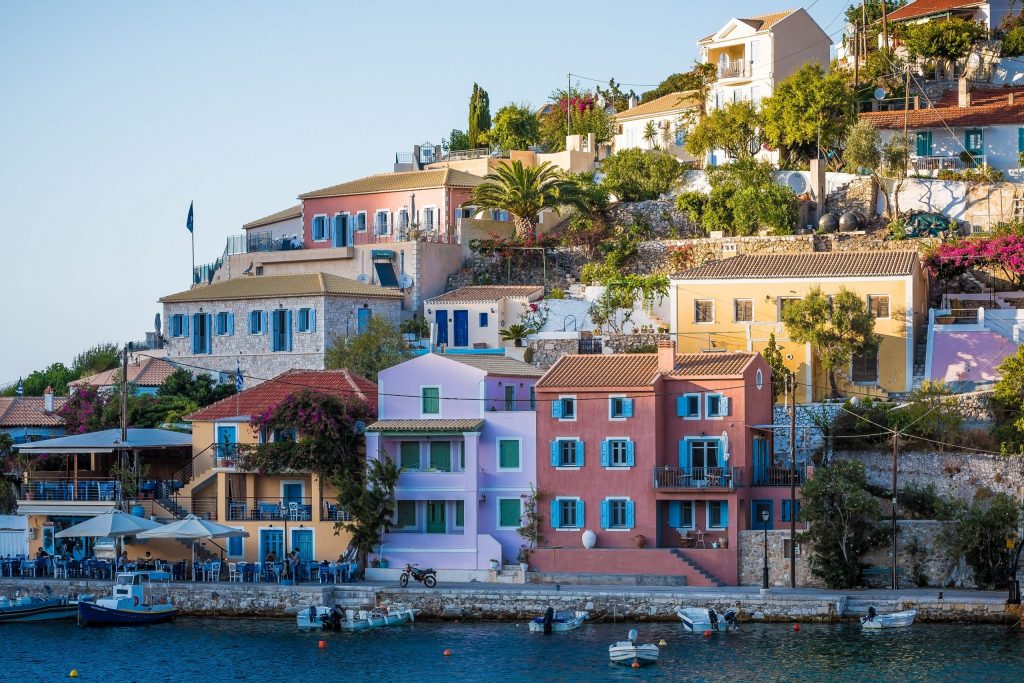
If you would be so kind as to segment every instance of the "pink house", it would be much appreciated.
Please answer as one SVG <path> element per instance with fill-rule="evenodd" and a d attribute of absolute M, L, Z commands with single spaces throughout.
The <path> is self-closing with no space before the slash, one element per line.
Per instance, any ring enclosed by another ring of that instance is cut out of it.
<path fill-rule="evenodd" d="M 431 170 L 377 174 L 300 195 L 302 202 L 303 247 L 315 249 L 346 247 L 420 239 L 437 242 L 453 242 L 460 208 L 469 201 L 473 188 L 482 181 L 482 177 L 449 168 Z"/>
<path fill-rule="evenodd" d="M 789 472 L 772 464 L 771 424 L 772 418 L 771 370 L 759 354 L 732 352 L 676 355 L 674 342 L 663 341 L 653 354 L 575 355 L 561 357 L 537 385 L 537 483 L 544 495 L 543 546 L 532 559 L 539 571 L 683 576 L 689 585 L 736 585 L 739 575 L 739 531 L 764 528 L 760 513 L 769 512 L 768 527 L 789 525 Z M 593 548 L 583 546 L 587 530 L 596 536 Z"/>

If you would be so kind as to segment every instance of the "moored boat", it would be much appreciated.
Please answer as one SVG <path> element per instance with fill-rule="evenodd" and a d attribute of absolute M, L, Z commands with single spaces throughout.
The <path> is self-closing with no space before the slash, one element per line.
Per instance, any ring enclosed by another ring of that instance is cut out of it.
<path fill-rule="evenodd" d="M 706 631 L 718 631 L 739 630 L 735 610 L 730 609 L 723 613 L 719 613 L 712 608 L 680 608 L 675 611 L 683 623 L 685 629 L 691 632 L 702 633 Z"/>
<path fill-rule="evenodd" d="M 877 629 L 907 627 L 913 624 L 916 617 L 916 610 L 908 610 L 887 614 L 878 614 L 874 606 L 869 606 L 867 615 L 861 618 L 861 624 L 863 629 Z"/>
<path fill-rule="evenodd" d="M 351 631 L 399 625 L 413 622 L 418 609 L 400 607 L 379 607 L 372 610 L 360 610 L 344 609 L 340 607 L 311 606 L 307 609 L 300 610 L 295 618 L 299 629 L 316 629 L 336 631 L 347 630 Z"/>
<path fill-rule="evenodd" d="M 70 618 L 74 617 L 78 610 L 78 601 L 66 597 L 54 598 L 42 598 L 27 596 L 23 596 L 11 601 L 6 597 L 0 597 L 0 623 L 11 623 L 41 621 Z"/>
<path fill-rule="evenodd" d="M 609 647 L 609 656 L 612 663 L 630 666 L 645 666 L 657 663 L 660 651 L 656 645 L 650 644 L 637 645 L 635 641 L 638 636 L 636 629 L 631 629 L 628 633 L 627 640 L 617 642 Z"/>
<path fill-rule="evenodd" d="M 168 580 L 169 576 L 166 572 L 144 571 L 118 573 L 111 595 L 91 601 L 79 600 L 78 605 L 78 619 L 80 625 L 140 625 L 166 622 L 174 619 L 177 615 L 177 609 L 166 596 L 153 601 L 147 599 L 146 588 L 154 580 Z"/>
<path fill-rule="evenodd" d="M 532 619 L 529 623 L 530 632 L 550 633 L 555 632 L 566 632 L 577 628 L 590 617 L 586 611 L 556 611 L 552 608 L 548 608 L 544 615 Z"/>

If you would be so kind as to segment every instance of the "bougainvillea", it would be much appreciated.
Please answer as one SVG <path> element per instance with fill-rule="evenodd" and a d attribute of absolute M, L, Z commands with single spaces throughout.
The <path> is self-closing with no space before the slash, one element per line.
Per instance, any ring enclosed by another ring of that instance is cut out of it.
<path fill-rule="evenodd" d="M 988 237 L 972 238 L 941 244 L 926 254 L 924 262 L 929 271 L 939 279 L 948 281 L 957 278 L 973 268 L 983 269 L 992 268 L 1000 270 L 1008 281 L 1017 287 L 1024 285 L 1024 236 L 1008 234 Z"/>
<path fill-rule="evenodd" d="M 94 431 L 104 428 L 104 410 L 109 399 L 95 387 L 90 385 L 86 385 L 76 390 L 73 394 L 55 413 L 63 420 L 68 434 L 81 434 Z"/>

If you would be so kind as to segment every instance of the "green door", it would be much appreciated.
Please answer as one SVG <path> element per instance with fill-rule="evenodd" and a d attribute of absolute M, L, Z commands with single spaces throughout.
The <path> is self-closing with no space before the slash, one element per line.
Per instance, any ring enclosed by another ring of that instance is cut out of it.
<path fill-rule="evenodd" d="M 978 128 L 974 129 L 966 129 L 964 133 L 964 145 L 966 149 L 975 159 L 974 166 L 980 165 L 980 159 L 984 154 L 984 138 L 983 129 Z"/>
<path fill-rule="evenodd" d="M 427 501 L 427 518 L 426 533 L 446 533 L 445 505 L 444 501 Z"/>
<path fill-rule="evenodd" d="M 451 461 L 451 442 L 431 442 L 430 447 L 430 468 L 443 472 L 452 472 Z"/>

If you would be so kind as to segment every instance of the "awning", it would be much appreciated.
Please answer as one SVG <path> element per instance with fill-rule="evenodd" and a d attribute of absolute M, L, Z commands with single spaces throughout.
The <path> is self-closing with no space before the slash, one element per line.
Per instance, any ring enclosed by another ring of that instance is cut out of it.
<path fill-rule="evenodd" d="M 484 422 L 478 419 L 433 419 L 411 420 L 380 420 L 367 427 L 366 431 L 374 433 L 416 433 L 420 434 L 427 433 L 436 433 L 457 434 L 482 431 Z"/>
<path fill-rule="evenodd" d="M 373 265 L 376 272 L 379 285 L 386 288 L 398 288 L 398 282 L 394 267 L 392 263 L 388 261 L 374 261 Z"/>
<path fill-rule="evenodd" d="M 15 445 L 14 449 L 26 454 L 89 453 L 108 453 L 120 450 L 162 449 L 171 448 L 192 448 L 192 435 L 169 430 L 142 428 L 128 428 L 127 433 L 127 440 L 121 441 L 121 429 L 110 429 L 97 432 L 67 436 Z"/>

